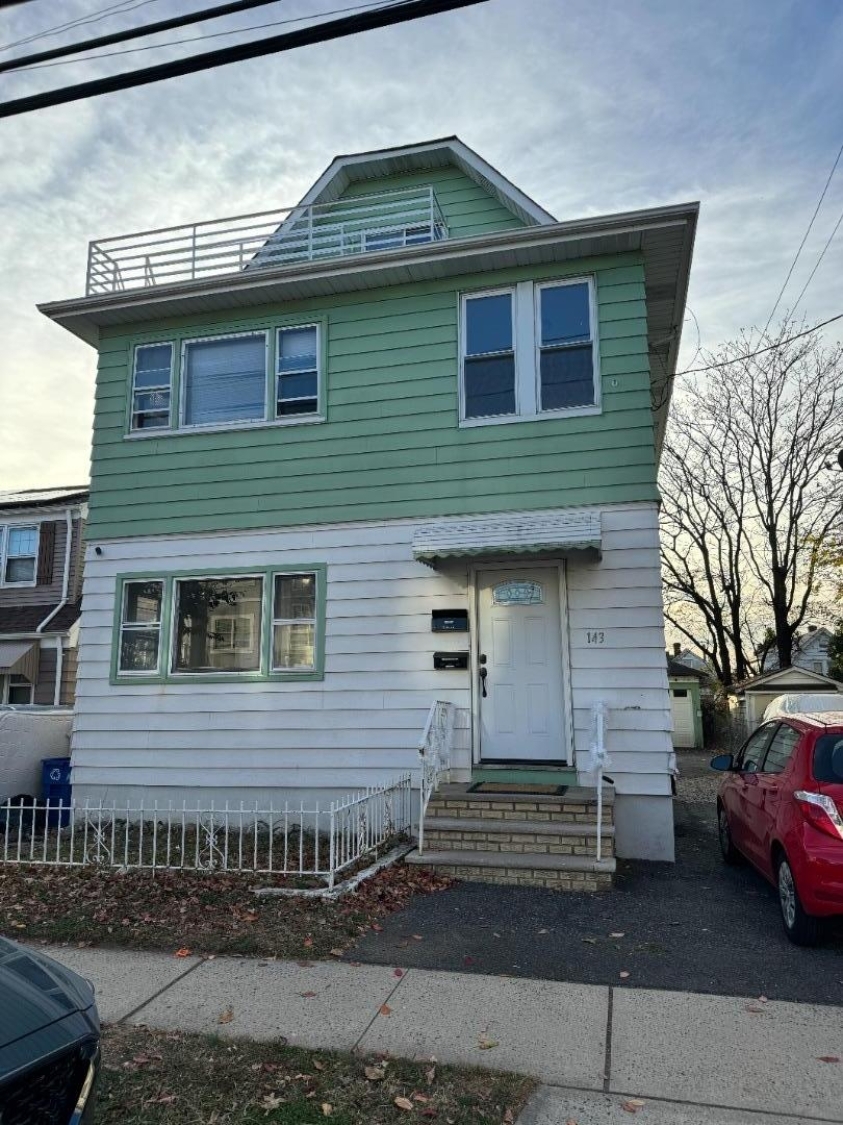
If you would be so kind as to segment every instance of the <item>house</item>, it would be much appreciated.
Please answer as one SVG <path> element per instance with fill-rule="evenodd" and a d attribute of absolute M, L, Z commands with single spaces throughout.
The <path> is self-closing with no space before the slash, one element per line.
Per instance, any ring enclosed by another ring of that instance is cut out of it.
<path fill-rule="evenodd" d="M 458 138 L 337 157 L 294 208 L 279 212 L 91 243 L 86 295 L 42 306 L 43 313 L 99 351 L 80 663 L 86 690 L 77 700 L 72 752 L 75 795 L 165 802 L 328 798 L 417 769 L 419 740 L 435 700 L 459 709 L 450 780 L 464 791 L 490 772 L 503 785 L 570 786 L 570 806 L 594 799 L 590 752 L 596 702 L 606 701 L 617 853 L 672 859 L 671 734 L 659 563 L 657 470 L 678 349 L 698 208 L 695 203 L 559 222 Z"/>
<path fill-rule="evenodd" d="M 675 660 L 686 667 L 702 673 L 707 680 L 712 681 L 716 679 L 715 673 L 712 667 L 705 659 L 692 649 L 682 647 L 680 643 L 674 641 L 672 652 L 668 654 L 668 658 Z"/>
<path fill-rule="evenodd" d="M 707 673 L 683 663 L 677 658 L 668 657 L 668 678 L 673 726 L 673 746 L 677 749 L 703 749 L 703 724 L 701 698 L 701 690 L 708 677 Z"/>
<path fill-rule="evenodd" d="M 826 675 L 795 666 L 784 669 L 766 672 L 730 689 L 730 694 L 738 712 L 743 718 L 748 733 L 761 722 L 767 706 L 777 697 L 783 694 L 843 692 L 843 684 Z"/>
<path fill-rule="evenodd" d="M 82 538 L 89 493 L 85 487 L 0 492 L 0 706 L 20 706 L 72 707 L 75 693 L 76 654 L 82 575 Z"/>
<path fill-rule="evenodd" d="M 829 672 L 830 661 L 829 654 L 829 642 L 833 635 L 833 630 L 824 626 L 810 625 L 806 631 L 796 637 L 793 648 L 792 661 L 793 666 L 827 676 Z M 779 669 L 779 659 L 773 641 L 766 649 L 763 655 L 761 666 L 762 673 Z"/>

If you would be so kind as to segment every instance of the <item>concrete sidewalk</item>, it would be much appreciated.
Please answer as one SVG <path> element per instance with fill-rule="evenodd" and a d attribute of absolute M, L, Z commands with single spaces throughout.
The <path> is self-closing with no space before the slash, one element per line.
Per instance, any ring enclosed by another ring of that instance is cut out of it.
<path fill-rule="evenodd" d="M 843 1122 L 843 1062 L 821 1062 L 843 1056 L 843 1012 L 841 1008 L 725 997 L 339 963 L 185 958 L 162 954 L 52 947 L 44 951 L 94 982 L 103 1021 L 261 1039 L 284 1037 L 292 1044 L 315 1048 L 375 1052 L 528 1073 L 546 1084 L 522 1116 L 520 1125 L 597 1125 L 630 1120 L 629 1097 L 645 1100 L 637 1115 L 652 1125 L 758 1125 L 762 1123 Z M 231 1009 L 230 1023 L 218 1020 Z"/>

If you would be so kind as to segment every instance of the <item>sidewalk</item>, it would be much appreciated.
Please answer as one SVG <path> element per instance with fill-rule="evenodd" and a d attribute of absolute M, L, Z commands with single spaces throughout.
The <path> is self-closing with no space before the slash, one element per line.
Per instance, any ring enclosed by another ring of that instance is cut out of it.
<path fill-rule="evenodd" d="M 102 1021 L 260 1039 L 280 1037 L 303 1047 L 369 1052 L 523 1072 L 546 1084 L 523 1114 L 518 1125 L 593 1125 L 630 1120 L 632 1114 L 620 1104 L 630 1097 L 646 1101 L 635 1116 L 649 1125 L 773 1125 L 798 1125 L 802 1122 L 843 1122 L 843 1062 L 819 1061 L 843 1056 L 843 1008 L 658 991 L 338 963 L 179 958 L 163 954 L 50 947 L 45 952 L 95 982 Z M 234 1018 L 220 1025 L 219 1016 L 230 1008 Z"/>

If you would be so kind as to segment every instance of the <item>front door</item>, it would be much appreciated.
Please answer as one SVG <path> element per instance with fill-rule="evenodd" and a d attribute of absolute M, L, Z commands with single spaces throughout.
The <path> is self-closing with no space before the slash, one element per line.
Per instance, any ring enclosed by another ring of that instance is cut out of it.
<path fill-rule="evenodd" d="M 480 754 L 482 762 L 511 761 L 562 763 L 566 757 L 563 729 L 562 643 L 559 592 L 559 570 L 555 567 L 521 571 L 491 571 L 478 573 L 479 617 L 478 642 L 478 694 L 480 721 Z"/>

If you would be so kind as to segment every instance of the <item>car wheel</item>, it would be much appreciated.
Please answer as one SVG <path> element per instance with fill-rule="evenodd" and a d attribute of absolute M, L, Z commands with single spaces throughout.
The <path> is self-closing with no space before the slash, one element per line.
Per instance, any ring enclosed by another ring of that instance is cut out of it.
<path fill-rule="evenodd" d="M 817 918 L 806 913 L 800 901 L 794 877 L 788 859 L 783 855 L 779 857 L 777 868 L 777 885 L 783 925 L 787 936 L 794 944 L 808 946 L 816 944 L 819 934 L 819 922 Z"/>
<path fill-rule="evenodd" d="M 741 859 L 740 854 L 734 845 L 732 839 L 726 811 L 721 804 L 718 808 L 718 836 L 722 857 L 725 863 L 731 865 L 735 865 L 739 863 Z"/>

